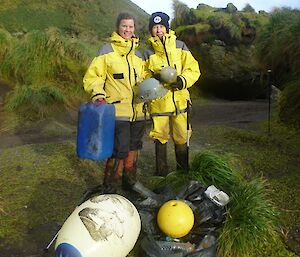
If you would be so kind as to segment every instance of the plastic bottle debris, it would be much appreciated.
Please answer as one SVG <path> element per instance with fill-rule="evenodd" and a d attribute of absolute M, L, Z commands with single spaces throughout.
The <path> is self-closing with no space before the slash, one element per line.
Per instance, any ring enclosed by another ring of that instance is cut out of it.
<path fill-rule="evenodd" d="M 161 197 L 157 194 L 147 188 L 139 182 L 137 182 L 133 185 L 132 189 L 140 194 L 145 197 L 151 199 L 151 204 L 155 205 L 159 205 L 161 202 Z"/>
<path fill-rule="evenodd" d="M 178 191 L 172 190 L 172 188 L 168 188 L 168 184 L 162 185 L 153 192 L 138 183 L 134 187 L 136 192 L 140 193 L 144 199 L 138 202 L 138 206 L 143 206 L 140 210 L 142 222 L 143 231 L 146 235 L 142 238 L 141 247 L 148 257 L 217 257 L 217 241 L 218 233 L 217 229 L 223 224 L 226 213 L 226 206 L 229 201 L 229 196 L 224 192 L 220 190 L 214 185 L 207 187 L 196 181 L 190 181 Z M 177 199 L 183 201 L 191 207 L 194 213 L 195 221 L 194 225 L 189 234 L 181 238 L 166 237 L 159 229 L 156 222 L 157 213 L 162 204 L 171 199 Z"/>
<path fill-rule="evenodd" d="M 213 246 L 214 245 L 216 245 L 216 241 L 217 241 L 215 236 L 210 234 L 205 235 L 204 237 L 197 248 L 196 249 L 197 251 L 200 250 L 209 248 Z"/>
<path fill-rule="evenodd" d="M 221 191 L 213 185 L 212 185 L 208 187 L 205 192 L 204 192 L 207 197 L 212 201 L 219 206 L 223 206 L 227 205 L 229 201 L 229 197 L 225 192 Z"/>
<path fill-rule="evenodd" d="M 193 243 L 187 242 L 188 243 L 165 241 L 156 241 L 156 242 L 159 246 L 162 251 L 171 252 L 176 251 L 180 251 L 186 253 L 193 252 L 195 249 L 195 245 L 191 244 Z"/>
<path fill-rule="evenodd" d="M 180 242 L 164 241 L 160 241 L 154 240 L 154 238 L 150 236 L 147 236 L 142 239 L 141 245 L 142 247 L 149 257 L 181 257 L 188 256 L 188 254 L 194 251 L 195 247 L 194 245 L 189 242 L 185 243 Z"/>

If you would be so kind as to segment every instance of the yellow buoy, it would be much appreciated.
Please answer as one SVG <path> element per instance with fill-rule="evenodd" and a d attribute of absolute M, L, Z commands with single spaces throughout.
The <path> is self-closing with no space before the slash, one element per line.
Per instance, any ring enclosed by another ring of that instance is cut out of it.
<path fill-rule="evenodd" d="M 159 210 L 157 216 L 157 221 L 158 225 L 162 232 L 169 236 L 173 238 L 179 238 L 184 236 L 188 234 L 192 228 L 194 224 L 194 215 L 192 210 L 189 205 L 184 202 L 180 200 L 170 200 L 162 205 Z"/>

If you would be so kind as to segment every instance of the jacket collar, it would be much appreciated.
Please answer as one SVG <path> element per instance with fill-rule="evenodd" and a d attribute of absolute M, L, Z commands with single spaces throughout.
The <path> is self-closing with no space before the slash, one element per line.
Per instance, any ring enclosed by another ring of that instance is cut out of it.
<path fill-rule="evenodd" d="M 127 54 L 131 52 L 131 51 L 134 52 L 133 50 L 138 47 L 139 39 L 137 38 L 125 39 L 120 36 L 117 32 L 113 32 L 110 38 L 110 40 L 114 47 L 116 51 L 117 51 L 121 54 Z"/>
<path fill-rule="evenodd" d="M 170 30 L 169 29 L 169 33 L 166 33 L 162 40 L 157 36 L 150 36 L 148 39 L 148 41 L 152 47 L 153 47 L 155 51 L 160 52 L 165 52 L 164 45 L 168 48 L 175 44 L 176 40 L 176 36 L 174 31 Z"/>

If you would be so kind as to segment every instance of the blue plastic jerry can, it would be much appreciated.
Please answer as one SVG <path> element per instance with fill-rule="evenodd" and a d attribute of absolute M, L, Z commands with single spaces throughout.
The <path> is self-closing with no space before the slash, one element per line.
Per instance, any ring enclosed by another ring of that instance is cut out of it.
<path fill-rule="evenodd" d="M 77 153 L 78 157 L 83 158 L 95 160 L 103 160 L 110 157 L 112 155 L 114 143 L 115 119 L 115 108 L 113 104 L 104 104 L 97 106 L 92 103 L 84 103 L 80 105 L 78 118 L 77 139 Z"/>

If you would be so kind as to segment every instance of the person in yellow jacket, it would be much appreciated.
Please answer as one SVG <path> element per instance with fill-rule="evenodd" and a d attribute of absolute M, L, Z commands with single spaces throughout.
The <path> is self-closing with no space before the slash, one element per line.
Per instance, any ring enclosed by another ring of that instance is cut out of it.
<path fill-rule="evenodd" d="M 145 77 L 154 77 L 163 82 L 160 73 L 163 68 L 169 66 L 176 69 L 177 79 L 172 83 L 167 85 L 169 90 L 166 95 L 156 100 L 151 101 L 149 105 L 149 111 L 153 124 L 149 136 L 155 140 L 156 170 L 156 175 L 160 175 L 164 176 L 168 174 L 167 157 L 167 143 L 171 135 L 175 145 L 175 150 L 177 166 L 177 170 L 188 170 L 188 147 L 187 143 L 191 134 L 190 124 L 188 120 L 187 111 L 191 101 L 188 89 L 197 81 L 200 75 L 199 64 L 192 55 L 185 43 L 177 39 L 175 33 L 169 27 L 169 17 L 166 13 L 160 12 L 154 12 L 149 19 L 149 30 L 151 35 L 149 38 L 149 46 L 144 50 L 145 70 Z"/>
<path fill-rule="evenodd" d="M 135 19 L 130 13 L 120 13 L 117 18 L 116 27 L 116 31 L 111 34 L 110 43 L 104 44 L 96 56 L 92 61 L 83 79 L 84 88 L 91 96 L 92 102 L 97 105 L 105 103 L 114 104 L 116 116 L 115 133 L 113 154 L 106 162 L 106 166 L 104 172 L 103 185 L 111 192 L 115 191 L 121 179 L 124 187 L 130 186 L 136 180 L 136 167 L 138 152 L 142 147 L 142 139 L 145 129 L 143 118 L 143 103 L 137 104 L 134 101 L 134 86 L 143 79 L 143 70 L 144 64 L 141 53 L 136 50 L 139 40 L 134 36 L 135 26 Z"/>

